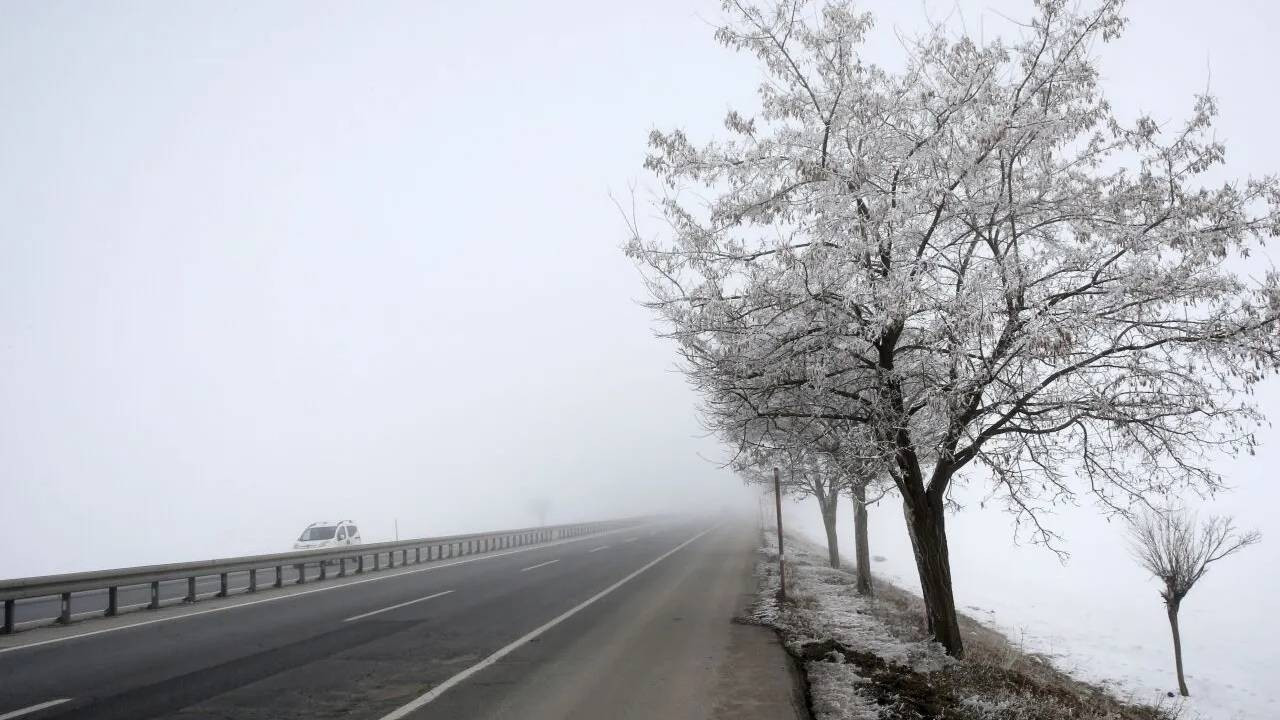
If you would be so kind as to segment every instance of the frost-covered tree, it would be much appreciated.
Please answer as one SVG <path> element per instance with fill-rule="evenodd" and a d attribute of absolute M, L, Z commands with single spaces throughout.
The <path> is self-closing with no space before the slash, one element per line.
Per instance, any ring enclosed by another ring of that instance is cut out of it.
<path fill-rule="evenodd" d="M 820 424 L 827 429 L 827 433 L 815 442 L 815 447 L 829 459 L 833 469 L 840 474 L 843 486 L 850 496 L 854 526 L 856 569 L 856 592 L 861 595 L 871 595 L 873 591 L 870 569 L 870 557 L 867 507 L 869 492 L 874 495 L 871 502 L 881 499 L 887 492 L 884 483 L 887 477 L 883 470 L 882 460 L 873 452 L 874 444 L 865 437 L 867 427 L 857 424 L 823 419 Z"/>
<path fill-rule="evenodd" d="M 854 517 L 856 564 L 856 590 L 858 594 L 868 596 L 873 594 L 873 587 L 870 569 L 871 555 L 869 547 L 869 521 L 867 508 L 886 495 L 888 491 L 881 486 L 882 473 L 876 465 L 869 463 L 859 463 L 848 484 Z M 873 491 L 875 495 L 869 498 Z"/>
<path fill-rule="evenodd" d="M 1178 614 L 1181 603 L 1192 588 L 1205 574 L 1210 564 L 1260 541 L 1261 535 L 1256 531 L 1239 533 L 1230 518 L 1212 517 L 1201 523 L 1195 514 L 1182 510 L 1168 509 L 1160 512 L 1146 512 L 1133 518 L 1130 523 L 1133 554 L 1143 567 L 1164 584 L 1161 594 L 1165 604 L 1172 634 L 1179 691 L 1182 696 L 1190 695 L 1184 677 Z"/>
<path fill-rule="evenodd" d="M 1062 0 L 1041 0 L 1017 38 L 984 41 L 941 27 L 914 42 L 900 71 L 864 62 L 857 50 L 873 21 L 844 2 L 786 0 L 762 8 L 729 0 L 718 41 L 759 58 L 763 72 L 757 114 L 728 113 L 724 138 L 698 146 L 681 131 L 653 132 L 647 165 L 670 190 L 661 205 L 669 230 L 652 236 L 637 231 L 626 249 L 645 272 L 654 309 L 685 357 L 685 370 L 709 406 L 766 419 L 829 419 L 865 428 L 869 455 L 881 458 L 901 496 L 932 634 L 954 656 L 963 652 L 952 591 L 944 509 L 957 473 L 979 465 L 1034 540 L 1053 541 L 1040 512 L 1085 490 L 1114 510 L 1191 485 L 1208 492 L 1221 485 L 1212 465 L 1213 452 L 1251 449 L 1258 412 L 1241 396 L 1276 365 L 1277 275 L 1241 276 L 1231 264 L 1280 228 L 1280 184 L 1271 177 L 1208 187 L 1203 175 L 1224 161 L 1225 147 L 1213 137 L 1214 99 L 1201 95 L 1181 125 L 1118 118 L 1103 96 L 1092 51 L 1097 42 L 1117 40 L 1125 23 L 1119 0 L 1102 0 L 1085 12 Z"/>
<path fill-rule="evenodd" d="M 784 494 L 795 499 L 814 498 L 818 505 L 826 536 L 830 566 L 836 568 L 841 567 L 837 529 L 839 497 L 848 489 L 847 476 L 831 455 L 821 450 L 802 434 L 788 434 L 775 427 L 771 433 L 762 433 L 748 446 L 741 447 L 731 465 L 746 482 L 772 489 L 774 468 L 779 468 L 779 483 Z"/>

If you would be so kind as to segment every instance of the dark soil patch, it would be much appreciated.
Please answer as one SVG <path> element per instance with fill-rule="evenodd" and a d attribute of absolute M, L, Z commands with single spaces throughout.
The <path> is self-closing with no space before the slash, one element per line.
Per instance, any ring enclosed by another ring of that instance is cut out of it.
<path fill-rule="evenodd" d="M 891 720 L 983 720 L 990 717 L 985 711 L 963 702 L 964 698 L 978 697 L 1010 700 L 1024 709 L 1013 712 L 1015 716 L 1040 719 L 1111 718 L 1118 720 L 1165 720 L 1166 716 L 1155 709 L 1139 706 L 1122 706 L 1111 698 L 1077 694 L 1071 687 L 1042 682 L 1021 672 L 965 663 L 959 663 L 938 671 L 923 673 L 909 667 L 889 662 L 875 654 L 850 648 L 832 638 L 803 643 L 794 653 L 802 661 L 838 662 L 856 665 L 858 673 L 866 682 L 859 688 L 883 709 L 881 717 Z"/>

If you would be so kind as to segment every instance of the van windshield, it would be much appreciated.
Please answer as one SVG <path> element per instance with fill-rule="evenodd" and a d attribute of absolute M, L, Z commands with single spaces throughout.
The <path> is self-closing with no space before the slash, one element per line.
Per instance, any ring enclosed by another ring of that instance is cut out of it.
<path fill-rule="evenodd" d="M 336 530 L 336 526 L 318 526 L 307 528 L 300 537 L 298 541 L 314 541 L 331 539 L 335 536 Z"/>

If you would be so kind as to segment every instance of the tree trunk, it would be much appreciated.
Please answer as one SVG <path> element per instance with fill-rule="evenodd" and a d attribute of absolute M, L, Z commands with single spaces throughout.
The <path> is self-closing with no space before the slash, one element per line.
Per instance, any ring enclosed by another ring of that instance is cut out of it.
<path fill-rule="evenodd" d="M 868 530 L 868 522 L 866 506 L 866 483 L 854 483 L 851 490 L 854 519 L 856 558 L 856 591 L 858 595 L 868 596 L 872 595 Z"/>
<path fill-rule="evenodd" d="M 904 511 L 916 561 L 927 617 L 929 631 L 934 639 L 941 644 L 949 655 L 961 659 L 964 653 L 963 642 L 956 614 L 949 564 L 949 556 L 946 539 L 944 510 L 941 498 L 934 501 L 928 493 L 919 493 L 913 498 L 904 496 Z"/>
<path fill-rule="evenodd" d="M 1180 694 L 1184 697 L 1189 697 L 1189 691 L 1185 682 L 1178 621 L 1178 616 L 1180 601 L 1167 602 L 1167 611 L 1172 633 L 1177 677 Z"/>
<path fill-rule="evenodd" d="M 821 495 L 818 498 L 826 534 L 830 567 L 840 569 L 840 560 L 837 534 L 836 530 L 837 524 L 837 507 L 838 493 L 833 493 L 824 499 Z"/>

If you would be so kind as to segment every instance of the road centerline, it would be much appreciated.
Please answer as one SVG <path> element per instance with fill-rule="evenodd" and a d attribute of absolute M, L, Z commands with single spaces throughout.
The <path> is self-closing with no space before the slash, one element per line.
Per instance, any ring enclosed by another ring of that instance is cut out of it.
<path fill-rule="evenodd" d="M 611 546 L 605 545 L 604 546 L 600 546 L 596 548 L 592 549 L 588 551 L 588 554 L 597 552 L 606 549 Z"/>
<path fill-rule="evenodd" d="M 519 571 L 521 572 L 525 572 L 546 566 L 552 564 L 559 562 L 559 559 L 555 559 L 548 561 L 524 568 Z"/>
<path fill-rule="evenodd" d="M 350 622 L 398 609 L 443 596 L 454 592 L 454 590 L 447 590 L 412 600 L 387 607 L 357 615 L 344 619 L 343 622 Z"/>

